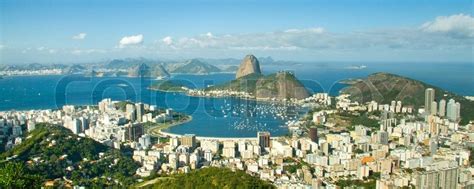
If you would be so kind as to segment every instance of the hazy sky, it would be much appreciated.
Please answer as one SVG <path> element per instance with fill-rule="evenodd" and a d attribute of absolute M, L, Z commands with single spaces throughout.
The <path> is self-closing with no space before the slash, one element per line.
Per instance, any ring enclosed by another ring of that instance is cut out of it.
<path fill-rule="evenodd" d="M 198 57 L 213 58 L 235 57 L 240 58 L 249 53 L 259 56 L 271 56 L 277 59 L 315 61 L 473 61 L 474 24 L 472 0 L 420 1 L 408 0 L 386 1 L 317 1 L 313 0 L 303 1 L 256 1 L 152 1 L 132 0 L 128 1 L 114 0 L 30 0 L 0 0 L 0 64 L 40 62 L 86 62 L 128 57 L 136 57 L 178 59 Z"/>

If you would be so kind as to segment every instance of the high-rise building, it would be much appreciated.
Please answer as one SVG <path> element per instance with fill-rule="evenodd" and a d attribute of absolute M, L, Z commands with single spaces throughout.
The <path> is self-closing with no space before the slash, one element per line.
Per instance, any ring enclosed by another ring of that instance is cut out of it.
<path fill-rule="evenodd" d="M 446 101 L 445 99 L 441 99 L 439 102 L 438 115 L 442 117 L 444 117 L 446 114 Z"/>
<path fill-rule="evenodd" d="M 454 99 L 450 99 L 448 102 L 447 107 L 447 118 L 452 121 L 456 121 L 458 117 L 457 112 L 458 114 L 457 108 L 458 110 L 456 103 Z"/>
<path fill-rule="evenodd" d="M 178 146 L 179 146 L 180 143 L 178 138 L 175 137 L 171 137 L 170 140 L 170 145 L 174 148 Z"/>
<path fill-rule="evenodd" d="M 388 144 L 388 132 L 384 131 L 379 131 L 377 134 L 377 142 L 380 144 Z"/>
<path fill-rule="evenodd" d="M 429 114 L 431 114 L 431 107 L 433 100 L 434 102 L 435 94 L 435 90 L 432 88 L 427 88 L 425 91 L 425 112 Z"/>
<path fill-rule="evenodd" d="M 181 145 L 186 146 L 193 148 L 196 147 L 196 138 L 194 134 L 185 134 L 185 135 L 181 137 Z"/>
<path fill-rule="evenodd" d="M 125 132 L 125 140 L 130 141 L 137 141 L 139 137 L 143 135 L 144 134 L 144 130 L 143 125 L 139 124 L 128 124 L 124 126 Z"/>
<path fill-rule="evenodd" d="M 205 150 L 204 153 L 204 158 L 205 160 L 210 162 L 211 160 L 212 162 L 213 156 L 212 151 L 210 150 Z"/>
<path fill-rule="evenodd" d="M 262 150 L 265 148 L 271 147 L 270 146 L 270 132 L 258 132 L 257 135 L 258 141 L 258 145 L 260 146 Z"/>
<path fill-rule="evenodd" d="M 430 114 L 432 115 L 436 115 L 437 114 L 437 110 L 438 106 L 436 101 L 432 101 L 431 104 Z"/>
<path fill-rule="evenodd" d="M 318 132 L 317 127 L 312 127 L 310 128 L 309 129 L 309 136 L 311 140 L 312 141 L 317 143 L 318 141 Z"/>
<path fill-rule="evenodd" d="M 81 133 L 82 131 L 81 121 L 79 119 L 73 118 L 70 123 L 69 127 L 70 127 L 69 129 L 75 134 Z"/>
<path fill-rule="evenodd" d="M 144 121 L 143 120 L 143 116 L 145 113 L 144 104 L 142 103 L 138 103 L 136 104 L 136 108 L 137 120 L 140 122 Z"/>
<path fill-rule="evenodd" d="M 88 119 L 84 117 L 80 117 L 79 120 L 81 124 L 81 128 L 83 131 L 89 129 L 89 121 Z"/>
<path fill-rule="evenodd" d="M 461 104 L 458 102 L 456 102 L 456 117 L 457 115 L 456 120 L 458 120 L 460 118 L 461 114 Z"/>
<path fill-rule="evenodd" d="M 28 120 L 27 125 L 27 131 L 30 132 L 34 130 L 35 128 L 36 123 L 35 122 L 34 120 Z"/>
<path fill-rule="evenodd" d="M 134 104 L 127 104 L 126 107 L 126 113 L 127 119 L 128 119 L 132 122 L 134 122 L 136 119 L 136 109 Z"/>
<path fill-rule="evenodd" d="M 14 137 L 21 136 L 22 134 L 22 129 L 20 125 L 16 125 L 12 127 L 12 134 Z"/>
<path fill-rule="evenodd" d="M 110 98 L 106 98 L 108 99 L 104 99 L 98 103 L 99 111 L 105 112 L 111 109 L 112 109 L 113 106 L 112 101 Z"/>
<path fill-rule="evenodd" d="M 416 172 L 414 176 L 416 181 L 414 184 L 416 189 L 417 188 L 451 188 L 457 188 L 459 173 L 459 168 L 455 167 L 451 168 L 448 168 L 437 170 L 424 171 L 420 172 Z"/>
<path fill-rule="evenodd" d="M 438 146 L 437 139 L 431 138 L 429 142 L 429 146 L 430 152 L 432 155 L 436 154 L 437 150 L 438 150 Z"/>
<path fill-rule="evenodd" d="M 146 134 L 142 135 L 139 139 L 139 142 L 141 146 L 145 149 L 147 149 L 151 144 L 151 139 L 150 135 Z"/>

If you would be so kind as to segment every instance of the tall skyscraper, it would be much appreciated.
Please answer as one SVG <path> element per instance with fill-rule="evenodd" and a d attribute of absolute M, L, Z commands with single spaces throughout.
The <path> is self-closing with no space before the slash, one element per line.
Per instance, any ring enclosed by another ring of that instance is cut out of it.
<path fill-rule="evenodd" d="M 309 136 L 311 140 L 312 141 L 317 143 L 318 141 L 318 131 L 316 127 L 312 127 L 310 128 L 309 129 Z"/>
<path fill-rule="evenodd" d="M 262 150 L 265 148 L 270 147 L 270 132 L 259 132 L 257 133 L 258 143 Z"/>
<path fill-rule="evenodd" d="M 126 107 L 126 113 L 127 119 L 128 119 L 132 122 L 134 122 L 136 119 L 136 109 L 134 104 L 127 104 Z"/>
<path fill-rule="evenodd" d="M 432 101 L 431 104 L 430 114 L 432 115 L 436 115 L 437 114 L 437 110 L 438 106 L 436 101 Z"/>
<path fill-rule="evenodd" d="M 450 99 L 448 102 L 447 107 L 447 118 L 452 121 L 456 121 L 458 117 L 457 112 L 458 114 L 457 108 L 458 110 L 456 103 L 454 99 Z"/>
<path fill-rule="evenodd" d="M 143 125 L 139 124 L 128 124 L 124 126 L 125 132 L 125 140 L 130 141 L 137 141 L 139 137 L 140 137 L 143 135 L 144 131 Z"/>
<path fill-rule="evenodd" d="M 438 115 L 442 117 L 446 116 L 446 101 L 445 99 L 441 99 L 439 103 Z"/>
<path fill-rule="evenodd" d="M 425 91 L 425 111 L 427 114 L 431 114 L 431 107 L 433 100 L 434 102 L 435 94 L 435 90 L 432 88 L 427 88 Z"/>
<path fill-rule="evenodd" d="M 144 121 L 143 120 L 143 115 L 145 114 L 144 105 L 143 103 L 137 103 L 136 106 L 137 120 L 140 122 Z"/>
<path fill-rule="evenodd" d="M 71 127 L 69 129 L 75 134 L 81 133 L 82 132 L 81 123 L 79 119 L 73 118 L 71 121 L 69 126 Z"/>

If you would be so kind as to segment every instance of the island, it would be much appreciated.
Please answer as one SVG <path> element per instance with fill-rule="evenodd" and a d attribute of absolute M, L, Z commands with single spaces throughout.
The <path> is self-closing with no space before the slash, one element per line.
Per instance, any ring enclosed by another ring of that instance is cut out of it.
<path fill-rule="evenodd" d="M 341 83 L 340 84 L 352 85 L 357 83 L 363 81 L 362 79 L 349 78 L 349 79 L 342 80 L 337 83 Z"/>

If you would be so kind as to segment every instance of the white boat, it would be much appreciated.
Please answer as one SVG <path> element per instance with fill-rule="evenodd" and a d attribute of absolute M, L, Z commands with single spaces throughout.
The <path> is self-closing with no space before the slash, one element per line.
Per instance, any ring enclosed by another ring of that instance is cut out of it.
<path fill-rule="evenodd" d="M 155 79 L 158 80 L 163 80 L 168 78 L 165 76 L 159 76 Z"/>

